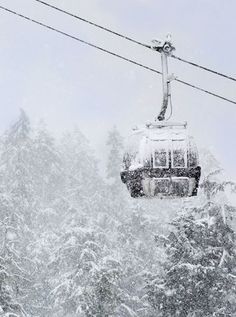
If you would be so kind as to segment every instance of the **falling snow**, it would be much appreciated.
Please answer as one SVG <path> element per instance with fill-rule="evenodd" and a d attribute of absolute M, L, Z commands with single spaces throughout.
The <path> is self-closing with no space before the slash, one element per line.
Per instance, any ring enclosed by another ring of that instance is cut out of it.
<path fill-rule="evenodd" d="M 22 111 L 17 121 L 1 137 L 0 219 L 1 223 L 0 286 L 0 316 L 65 317 L 104 317 L 108 316 L 125 317 L 181 316 L 235 316 L 236 307 L 235 296 L 236 287 L 235 212 L 236 185 L 225 177 L 214 157 L 207 151 L 201 152 L 204 172 L 202 177 L 198 197 L 182 199 L 132 199 L 121 180 L 119 175 L 122 160 L 123 140 L 117 129 L 110 130 L 107 140 L 108 154 L 107 161 L 107 176 L 105 180 L 99 175 L 98 163 L 86 137 L 77 129 L 67 133 L 59 140 L 54 139 L 43 124 L 33 128 L 26 114 Z"/>

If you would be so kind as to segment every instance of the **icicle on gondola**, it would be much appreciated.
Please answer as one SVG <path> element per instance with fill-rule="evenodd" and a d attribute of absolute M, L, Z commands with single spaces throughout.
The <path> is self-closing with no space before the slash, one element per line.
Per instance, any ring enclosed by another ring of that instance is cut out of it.
<path fill-rule="evenodd" d="M 170 98 L 170 82 L 174 77 L 168 75 L 167 57 L 171 55 L 174 49 L 169 36 L 166 41 L 155 41 L 155 47 L 152 48 L 161 53 L 163 88 L 163 103 L 160 113 L 154 122 L 146 124 L 143 128 L 133 130 L 132 134 L 128 140 L 123 159 L 123 168 L 121 172 L 121 179 L 126 185 L 132 197 L 177 197 L 189 197 L 197 195 L 198 188 L 201 171 L 199 164 L 197 148 L 192 137 L 188 135 L 187 127 L 187 123 L 170 122 L 165 119 L 166 112 Z"/>

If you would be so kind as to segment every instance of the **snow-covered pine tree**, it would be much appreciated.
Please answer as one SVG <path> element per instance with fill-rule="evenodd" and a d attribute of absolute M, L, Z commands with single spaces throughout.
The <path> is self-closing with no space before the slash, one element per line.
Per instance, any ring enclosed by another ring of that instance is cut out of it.
<path fill-rule="evenodd" d="M 175 316 L 188 317 L 192 316 L 199 317 L 205 316 L 213 317 L 234 316 L 236 313 L 236 303 L 235 299 L 236 293 L 236 248 L 235 244 L 236 240 L 235 232 L 231 229 L 231 221 L 233 213 L 236 209 L 227 199 L 226 193 L 226 189 L 232 186 L 232 182 L 222 181 L 220 168 L 215 165 L 215 169 L 211 170 L 201 183 L 206 197 L 201 201 L 202 206 L 187 208 L 181 212 L 178 216 L 172 223 L 172 229 L 168 237 L 157 237 L 157 241 L 160 246 L 164 247 L 166 255 L 166 259 L 163 265 L 163 274 L 159 274 L 149 279 L 147 283 L 147 293 L 149 301 L 155 312 L 164 317 Z"/>
<path fill-rule="evenodd" d="M 36 186 L 36 194 L 40 199 L 40 203 L 42 207 L 44 206 L 48 207 L 59 195 L 60 197 L 63 186 L 64 175 L 62 167 L 62 161 L 54 139 L 51 135 L 47 129 L 45 124 L 41 121 L 34 133 L 33 147 L 35 159 L 35 170 L 34 168 L 35 175 L 34 175 Z"/>
<path fill-rule="evenodd" d="M 44 232 L 38 237 L 37 241 L 33 244 L 34 250 L 32 250 L 32 258 L 35 264 L 35 269 L 34 274 L 31 275 L 31 284 L 32 286 L 29 290 L 27 298 L 27 310 L 28 316 L 46 317 L 53 316 L 53 303 L 50 296 L 50 292 L 52 291 L 51 281 L 53 277 L 49 269 L 48 270 L 48 265 L 51 253 L 54 252 L 54 247 L 55 241 L 57 237 L 53 232 L 47 231 L 49 232 Z"/>
<path fill-rule="evenodd" d="M 107 143 L 108 148 L 109 146 L 110 152 L 108 157 L 107 170 L 107 178 L 111 180 L 111 184 L 113 187 L 117 187 L 117 185 L 120 185 L 120 171 L 122 160 L 122 155 L 123 141 L 121 136 L 119 132 L 115 126 L 109 133 Z"/>
<path fill-rule="evenodd" d="M 16 253 L 12 246 L 17 237 L 17 232 L 16 228 L 12 227 L 10 223 L 10 217 L 13 211 L 11 203 L 8 196 L 2 193 L 0 195 L 0 242 L 1 246 L 0 255 L 0 316 L 4 316 L 3 317 L 11 315 L 16 317 L 20 316 L 24 316 L 24 313 L 22 307 L 17 300 L 19 290 L 18 281 L 22 281 L 25 275 L 24 273 L 22 276 L 22 269 L 19 265 L 19 258 Z"/>
<path fill-rule="evenodd" d="M 14 299 L 15 295 L 14 294 L 13 285 L 11 285 L 11 279 L 12 281 L 11 275 L 7 271 L 6 267 L 1 264 L 1 258 L 0 260 L 0 315 L 4 317 L 10 317 L 8 316 L 17 317 L 24 316 L 21 305 Z"/>
<path fill-rule="evenodd" d="M 156 232 L 159 225 L 159 221 L 153 217 L 150 220 L 147 214 L 147 210 L 143 209 L 141 203 L 135 203 L 128 212 L 125 219 L 120 224 L 117 229 L 118 230 L 117 245 L 113 248 L 119 249 L 120 261 L 122 269 L 121 282 L 121 287 L 124 293 L 126 294 L 124 304 L 127 309 L 126 316 L 133 317 L 133 316 L 146 317 L 148 316 L 149 308 L 146 302 L 145 295 L 145 277 L 150 274 L 152 274 L 158 270 L 158 266 L 157 263 L 161 256 L 161 252 L 156 247 L 153 237 L 153 232 Z"/>
<path fill-rule="evenodd" d="M 123 141 L 121 136 L 119 132 L 115 126 L 109 133 L 107 143 L 109 150 L 108 158 L 107 163 L 107 177 L 108 181 L 106 198 L 107 196 L 107 204 L 110 210 L 110 214 L 118 218 L 118 222 L 123 220 L 130 206 L 129 195 L 125 187 L 122 183 L 120 177 L 120 171 L 122 164 Z"/>
<path fill-rule="evenodd" d="M 120 277 L 121 273 L 121 268 L 119 263 L 117 260 L 109 258 L 104 259 L 100 262 L 98 267 L 92 272 L 90 280 L 88 285 L 84 290 L 82 297 L 82 308 L 84 312 L 86 317 L 104 317 L 117 316 L 116 311 L 120 309 L 120 306 L 122 302 L 122 291 L 119 286 Z M 118 316 L 122 317 L 121 315 Z"/>
<path fill-rule="evenodd" d="M 65 186 L 65 196 L 75 208 L 83 209 L 83 206 L 90 209 L 90 201 L 97 192 L 103 185 L 103 180 L 98 176 L 97 162 L 91 149 L 88 141 L 78 128 L 75 128 L 73 133 L 66 133 L 62 139 L 61 144 L 61 154 L 64 166 L 65 175 L 66 179 Z"/>
<path fill-rule="evenodd" d="M 10 128 L 3 137 L 3 143 L 1 157 L 1 172 L 3 176 L 1 180 L 2 185 L 4 188 L 5 192 L 11 195 L 11 200 L 15 207 L 15 217 L 11 216 L 17 221 L 16 218 L 24 220 L 24 226 L 30 226 L 32 222 L 35 192 L 33 177 L 34 165 L 34 154 L 31 135 L 31 128 L 29 119 L 22 109 L 19 118 Z"/>
<path fill-rule="evenodd" d="M 86 216 L 82 216 L 79 222 L 79 217 L 77 217 L 77 223 L 66 223 L 63 229 L 63 234 L 60 238 L 57 244 L 57 249 L 50 262 L 50 268 L 52 276 L 51 282 L 53 287 L 51 294 L 51 297 L 54 304 L 54 312 L 55 316 L 71 316 L 76 315 L 83 316 L 82 313 L 86 311 L 87 304 L 85 297 L 86 290 L 90 288 L 92 277 L 98 266 L 98 262 L 103 253 L 103 249 L 106 249 L 103 244 L 106 239 L 102 233 L 87 223 L 88 220 Z"/>
<path fill-rule="evenodd" d="M 3 248 L 1 253 L 3 264 L 9 273 L 11 284 L 10 289 L 13 290 L 16 300 L 23 305 L 24 309 L 27 305 L 27 297 L 32 286 L 30 279 L 30 274 L 35 270 L 35 265 L 30 258 L 29 244 L 34 242 L 34 238 L 33 225 L 36 212 L 35 190 L 33 177 L 34 165 L 34 155 L 32 143 L 30 121 L 22 109 L 19 118 L 9 129 L 3 136 L 2 141 L 0 162 L 1 172 L 1 205 L 2 207 L 0 217 L 1 222 L 4 226 L 4 234 L 1 238 L 3 239 Z"/>

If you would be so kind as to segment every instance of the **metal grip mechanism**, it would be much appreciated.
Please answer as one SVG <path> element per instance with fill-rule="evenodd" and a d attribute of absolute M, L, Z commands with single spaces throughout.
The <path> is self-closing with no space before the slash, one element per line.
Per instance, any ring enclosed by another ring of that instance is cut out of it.
<path fill-rule="evenodd" d="M 168 105 L 170 94 L 170 82 L 173 78 L 173 75 L 169 76 L 168 72 L 168 68 L 167 57 L 171 55 L 173 50 L 175 50 L 174 46 L 172 45 L 170 36 L 167 36 L 167 39 L 164 41 L 157 40 L 151 41 L 155 44 L 152 49 L 161 53 L 162 71 L 163 94 L 163 98 L 162 105 L 160 112 L 157 118 L 160 122 L 161 121 L 165 120 L 165 116 Z"/>

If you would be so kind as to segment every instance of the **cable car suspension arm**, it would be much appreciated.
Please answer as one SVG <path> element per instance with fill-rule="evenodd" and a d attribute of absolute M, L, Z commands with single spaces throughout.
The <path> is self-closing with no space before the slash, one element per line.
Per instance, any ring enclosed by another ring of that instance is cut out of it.
<path fill-rule="evenodd" d="M 170 84 L 171 80 L 177 79 L 172 75 L 174 74 L 170 75 L 168 73 L 168 64 L 167 62 L 168 56 L 171 56 L 173 50 L 175 50 L 175 49 L 171 42 L 171 38 L 169 34 L 166 40 L 165 41 L 157 40 L 152 41 L 155 45 L 153 47 L 154 50 L 159 52 L 160 54 L 161 52 L 162 71 L 162 75 L 163 93 L 163 97 L 162 106 L 159 114 L 156 119 L 160 121 L 166 120 L 165 119 L 166 112 L 171 95 L 170 88 Z"/>

